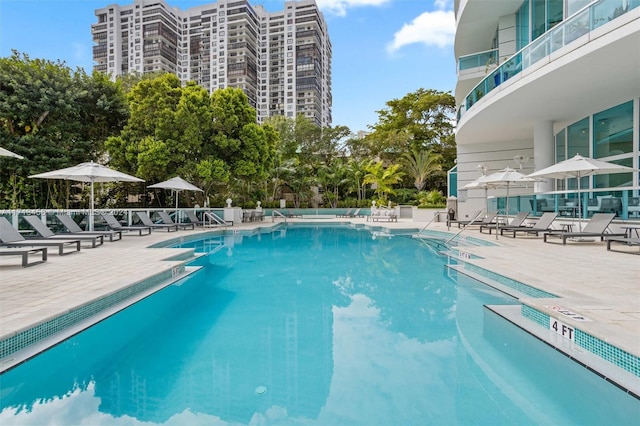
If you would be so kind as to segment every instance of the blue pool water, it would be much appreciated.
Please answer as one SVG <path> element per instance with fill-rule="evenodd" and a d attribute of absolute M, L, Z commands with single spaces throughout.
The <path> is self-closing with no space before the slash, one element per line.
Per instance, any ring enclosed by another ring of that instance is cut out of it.
<path fill-rule="evenodd" d="M 386 425 L 474 424 L 630 425 L 639 423 L 640 402 L 484 308 L 485 304 L 513 304 L 517 302 L 445 267 L 446 259 L 436 256 L 419 241 L 403 236 L 388 237 L 346 227 L 293 227 L 250 236 L 237 235 L 184 244 L 211 253 L 195 262 L 203 268 L 192 277 L 167 288 L 0 376 L 0 424 L 122 424 L 235 425 L 239 424 Z"/>

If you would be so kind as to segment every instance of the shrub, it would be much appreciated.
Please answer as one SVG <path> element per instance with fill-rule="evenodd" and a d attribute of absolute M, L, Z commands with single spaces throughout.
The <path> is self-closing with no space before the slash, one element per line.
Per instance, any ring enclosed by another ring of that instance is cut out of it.
<path fill-rule="evenodd" d="M 441 208 L 446 206 L 446 199 L 444 195 L 440 191 L 436 190 L 432 190 L 428 192 L 422 190 L 418 195 L 419 207 L 424 208 Z"/>

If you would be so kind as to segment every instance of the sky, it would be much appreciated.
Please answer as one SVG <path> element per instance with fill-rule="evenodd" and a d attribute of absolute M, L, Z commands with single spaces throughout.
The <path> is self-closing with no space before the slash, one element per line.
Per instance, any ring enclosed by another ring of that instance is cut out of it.
<path fill-rule="evenodd" d="M 367 130 L 378 122 L 378 111 L 386 108 L 386 102 L 403 97 L 422 88 L 454 93 L 457 76 L 453 45 L 455 25 L 452 0 L 315 0 L 327 21 L 333 51 L 332 64 L 333 126 L 348 126 L 354 134 L 360 130 Z M 63 61 L 72 68 L 80 67 L 91 73 L 93 67 L 91 25 L 97 21 L 93 11 L 114 3 L 125 5 L 132 4 L 131 0 L 116 1 L 108 0 L 0 0 L 0 57 L 10 56 L 13 49 L 26 54 L 32 59 L 39 58 Z M 260 4 L 272 12 L 284 10 L 284 0 L 249 0 L 252 5 Z M 167 0 L 168 5 L 184 9 L 214 2 L 205 0 Z"/>

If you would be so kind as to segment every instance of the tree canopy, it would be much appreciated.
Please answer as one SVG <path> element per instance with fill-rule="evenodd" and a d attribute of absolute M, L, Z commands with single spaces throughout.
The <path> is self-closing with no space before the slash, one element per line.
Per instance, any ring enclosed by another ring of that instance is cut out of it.
<path fill-rule="evenodd" d="M 0 156 L 0 208 L 85 207 L 87 200 L 84 193 L 77 194 L 77 186 L 65 181 L 28 179 L 28 175 L 62 168 L 92 160 L 154 183 L 179 175 L 203 189 L 203 193 L 180 195 L 191 198 L 187 204 L 222 205 L 229 196 L 238 204 L 251 207 L 257 200 L 276 204 L 280 198 L 290 198 L 296 207 L 311 206 L 369 205 L 371 195 L 397 202 L 416 202 L 424 197 L 423 189 L 446 193 L 446 171 L 454 166 L 455 150 L 454 133 L 455 101 L 450 93 L 421 89 L 388 102 L 383 110 L 378 111 L 379 119 L 365 138 L 355 138 L 347 126 L 319 127 L 302 115 L 295 117 L 274 116 L 261 125 L 244 92 L 238 88 L 217 89 L 212 93 L 192 82 L 184 84 L 174 74 L 164 73 L 125 76 L 112 81 L 104 74 L 95 72 L 88 76 L 82 69 L 72 70 L 63 63 L 31 58 L 14 51 L 10 58 L 0 58 L 0 146 L 24 156 L 24 161 Z M 115 185 L 98 196 L 116 206 L 125 202 L 124 193 Z M 166 194 L 160 192 L 154 201 L 142 198 L 141 205 L 167 205 Z M 144 193 L 144 185 L 135 190 Z"/>
<path fill-rule="evenodd" d="M 0 208 L 68 207 L 69 200 L 69 183 L 62 181 L 45 181 L 26 178 L 32 174 L 72 166 L 81 162 L 100 159 L 104 152 L 104 140 L 123 126 L 128 116 L 128 111 L 122 91 L 103 74 L 95 72 L 89 76 L 82 69 L 72 70 L 63 63 L 31 58 L 27 55 L 14 51 L 10 57 L 0 59 L 0 146 L 24 156 L 23 161 L 0 156 Z"/>
<path fill-rule="evenodd" d="M 275 131 L 269 126 L 257 125 L 255 110 L 249 105 L 247 97 L 241 89 L 231 88 L 217 90 L 210 95 L 205 89 L 192 83 L 182 86 L 179 79 L 173 74 L 162 74 L 154 78 L 141 80 L 131 88 L 126 97 L 132 114 L 121 134 L 108 138 L 106 145 L 113 165 L 121 170 L 135 175 L 150 182 L 159 182 L 178 175 L 204 189 L 204 194 L 192 194 L 198 197 L 201 205 L 211 194 L 219 200 L 236 195 L 246 199 L 251 186 L 265 180 L 272 165 L 275 147 Z"/>

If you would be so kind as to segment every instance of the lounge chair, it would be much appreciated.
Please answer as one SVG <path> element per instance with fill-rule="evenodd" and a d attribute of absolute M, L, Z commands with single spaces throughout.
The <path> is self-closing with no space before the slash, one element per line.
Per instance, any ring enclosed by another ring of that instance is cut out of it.
<path fill-rule="evenodd" d="M 188 220 L 196 226 L 204 226 L 204 221 L 199 219 L 198 218 L 195 212 L 190 210 L 185 210 Z"/>
<path fill-rule="evenodd" d="M 504 233 L 511 233 L 514 239 L 518 233 L 531 234 L 537 236 L 541 233 L 546 232 L 551 230 L 552 223 L 559 214 L 555 212 L 547 212 L 542 214 L 542 215 L 535 223 L 530 226 L 524 225 L 517 227 L 513 226 L 509 226 L 501 227 L 500 230 L 501 235 L 504 235 Z"/>
<path fill-rule="evenodd" d="M 120 240 L 122 237 L 122 230 L 85 231 L 75 222 L 71 216 L 63 214 L 59 214 L 61 215 L 56 215 L 56 217 L 60 223 L 64 226 L 69 233 L 68 235 L 97 235 L 108 236 L 110 242 L 114 242 L 114 236 L 116 240 Z"/>
<path fill-rule="evenodd" d="M 547 242 L 548 237 L 556 237 L 562 239 L 562 244 L 566 244 L 568 238 L 599 237 L 602 242 L 607 236 L 614 237 L 625 237 L 627 233 L 607 233 L 607 229 L 615 217 L 615 213 L 596 213 L 593 216 L 585 226 L 582 231 L 575 232 L 571 231 L 565 231 L 553 230 L 545 232 L 543 235 L 544 242 Z"/>
<path fill-rule="evenodd" d="M 354 209 L 352 208 L 348 208 L 344 213 L 340 214 L 336 214 L 336 218 L 347 217 L 352 217 L 351 215 Z"/>
<path fill-rule="evenodd" d="M 18 255 L 22 257 L 22 267 L 26 267 L 34 265 L 41 263 L 46 262 L 47 258 L 47 247 L 0 247 L 0 256 L 9 256 Z M 41 253 L 43 259 L 37 261 L 29 262 L 28 258 L 29 254 L 36 254 Z"/>
<path fill-rule="evenodd" d="M 347 217 L 353 218 L 360 217 L 364 217 L 364 215 L 360 213 L 361 209 L 362 208 L 356 208 L 353 212 L 348 215 L 350 216 L 344 216 Z"/>
<path fill-rule="evenodd" d="M 184 230 L 189 229 L 195 229 L 195 224 L 191 223 L 180 223 L 174 222 L 167 212 L 158 212 L 158 214 L 164 224 L 175 225 L 176 225 Z"/>
<path fill-rule="evenodd" d="M 153 229 L 164 229 L 168 231 L 166 232 L 178 231 L 178 225 L 174 223 L 173 224 L 161 223 L 154 223 L 148 215 L 144 212 L 136 212 L 137 216 L 139 217 L 141 222 L 145 227 L 149 227 Z"/>
<path fill-rule="evenodd" d="M 615 251 L 611 249 L 611 247 L 612 243 L 616 243 L 623 244 L 629 246 L 640 246 L 640 238 L 636 237 L 613 237 L 611 238 L 607 238 L 607 250 L 610 251 Z M 640 254 L 640 251 L 638 251 L 637 254 Z"/>
<path fill-rule="evenodd" d="M 34 246 L 38 247 L 43 246 L 49 246 L 58 247 L 59 251 L 59 255 L 64 255 L 76 252 L 80 252 L 81 248 L 81 240 L 77 239 L 70 239 L 66 240 L 56 239 L 25 239 L 11 224 L 6 218 L 0 216 L 0 243 L 5 246 L 12 247 L 21 247 Z M 74 248 L 75 245 L 75 250 L 73 251 L 65 252 L 65 248 L 68 247 Z"/>
<path fill-rule="evenodd" d="M 479 221 L 482 214 L 482 210 L 475 210 L 470 216 L 472 221 Z M 448 229 L 453 223 L 457 223 L 461 220 L 449 218 L 451 217 L 447 213 L 447 225 Z M 466 223 L 471 222 L 468 220 L 464 220 L 466 221 L 462 221 Z"/>
<path fill-rule="evenodd" d="M 27 215 L 22 218 L 34 229 L 38 236 L 47 239 L 68 239 L 71 237 L 62 235 L 56 234 L 37 216 Z M 91 248 L 95 248 L 104 243 L 104 236 L 100 235 L 77 235 L 72 238 L 84 241 L 89 241 L 91 244 Z"/>
<path fill-rule="evenodd" d="M 529 214 L 528 212 L 519 212 L 512 220 L 509 224 L 503 226 L 506 227 L 519 227 L 523 225 L 525 221 Z M 497 229 L 497 223 L 490 223 L 488 224 L 484 224 L 480 225 L 480 232 L 483 232 L 483 229 L 488 229 L 491 235 L 493 229 Z M 499 228 L 503 228 L 502 224 Z"/>
<path fill-rule="evenodd" d="M 484 218 L 479 218 L 477 215 L 470 220 L 464 221 L 456 221 L 458 228 L 462 228 L 462 226 L 468 227 L 469 226 L 474 226 L 478 225 L 481 226 L 485 225 L 496 224 L 496 220 L 498 213 L 496 212 L 488 212 Z"/>
<path fill-rule="evenodd" d="M 119 222 L 114 216 L 110 214 L 102 213 L 101 215 L 110 229 L 116 231 L 138 231 L 140 236 L 148 235 L 152 232 L 152 228 L 148 226 L 122 226 Z"/>

